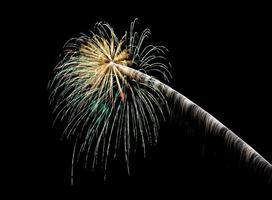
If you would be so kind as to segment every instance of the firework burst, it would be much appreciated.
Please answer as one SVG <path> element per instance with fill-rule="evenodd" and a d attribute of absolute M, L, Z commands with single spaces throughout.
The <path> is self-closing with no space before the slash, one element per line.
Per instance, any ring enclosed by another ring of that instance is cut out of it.
<path fill-rule="evenodd" d="M 151 84 L 147 83 L 141 83 L 121 73 L 118 66 L 124 66 L 136 69 L 145 73 L 160 73 L 167 82 L 170 75 L 168 68 L 169 65 L 164 63 L 164 55 L 167 50 L 163 46 L 143 45 L 150 34 L 150 30 L 146 29 L 140 34 L 134 31 L 134 27 L 137 20 L 131 23 L 130 30 L 119 40 L 110 26 L 106 23 L 99 22 L 95 26 L 95 31 L 87 35 L 83 34 L 79 37 L 70 39 L 65 45 L 63 58 L 59 64 L 55 67 L 55 75 L 49 85 L 51 91 L 50 100 L 50 104 L 54 105 L 54 112 L 56 115 L 56 119 L 67 120 L 67 125 L 64 131 L 63 136 L 67 138 L 75 138 L 75 144 L 72 162 L 72 166 L 83 152 L 85 156 L 85 165 L 88 166 L 90 152 L 93 152 L 92 159 L 92 168 L 101 163 L 105 171 L 107 166 L 109 156 L 112 155 L 115 157 L 118 150 L 123 149 L 128 171 L 129 174 L 129 160 L 131 152 L 141 145 L 145 154 L 147 144 L 151 145 L 157 142 L 160 123 L 168 109 L 166 100 L 159 90 Z"/>
<path fill-rule="evenodd" d="M 153 73 L 167 81 L 170 76 L 164 56 L 167 51 L 165 47 L 146 44 L 146 40 L 150 35 L 150 30 L 146 29 L 140 34 L 134 31 L 136 20 L 131 23 L 130 30 L 119 40 L 110 26 L 106 23 L 97 23 L 93 32 L 88 35 L 83 34 L 77 38 L 73 38 L 66 43 L 63 57 L 60 63 L 55 67 L 55 75 L 48 85 L 51 92 L 50 99 L 57 120 L 65 120 L 67 124 L 62 137 L 73 138 L 75 142 L 72 159 L 71 180 L 73 184 L 73 163 L 83 156 L 86 168 L 89 163 L 93 168 L 98 165 L 104 169 L 105 176 L 109 157 L 115 158 L 117 152 L 123 152 L 129 174 L 129 162 L 132 152 L 141 146 L 145 155 L 147 145 L 156 144 L 161 120 L 165 119 L 165 114 L 177 115 L 181 121 L 192 121 L 207 135 L 213 135 L 221 138 L 226 148 L 234 152 L 247 167 L 264 176 L 271 184 L 272 180 L 272 165 L 250 146 L 213 116 L 184 96 L 159 80 L 148 75 Z M 171 104 L 171 110 L 167 107 Z"/>

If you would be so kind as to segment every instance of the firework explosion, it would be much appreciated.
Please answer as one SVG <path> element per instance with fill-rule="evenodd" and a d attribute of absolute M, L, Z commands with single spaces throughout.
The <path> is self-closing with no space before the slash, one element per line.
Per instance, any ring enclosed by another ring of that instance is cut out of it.
<path fill-rule="evenodd" d="M 55 67 L 55 75 L 49 86 L 51 91 L 50 100 L 50 104 L 54 105 L 54 112 L 56 115 L 56 120 L 67 120 L 67 125 L 64 131 L 63 136 L 67 138 L 75 138 L 75 143 L 72 163 L 79 158 L 80 155 L 84 153 L 85 157 L 85 165 L 87 168 L 90 152 L 93 152 L 92 161 L 92 168 L 98 164 L 103 166 L 105 171 L 107 166 L 108 158 L 111 153 L 115 157 L 118 150 L 122 149 L 126 160 L 128 173 L 129 173 L 129 160 L 131 152 L 141 145 L 145 154 L 147 144 L 152 145 L 157 142 L 160 123 L 168 109 L 166 100 L 159 90 L 151 84 L 147 83 L 141 83 L 127 76 L 120 72 L 118 66 L 124 66 L 136 69 L 145 73 L 161 73 L 162 77 L 167 81 L 169 76 L 168 65 L 164 63 L 164 55 L 167 50 L 163 46 L 143 45 L 150 34 L 150 30 L 146 29 L 140 34 L 134 31 L 134 27 L 137 20 L 131 23 L 129 34 L 126 34 L 119 40 L 110 26 L 106 23 L 97 23 L 95 27 L 95 31 L 87 35 L 82 34 L 79 38 L 73 38 L 67 42 L 64 48 L 64 55 L 62 61 Z"/>
<path fill-rule="evenodd" d="M 250 146 L 213 116 L 183 95 L 156 79 L 161 76 L 166 82 L 171 77 L 164 56 L 167 51 L 165 47 L 146 44 L 146 40 L 150 35 L 150 29 L 144 29 L 141 35 L 134 31 L 136 20 L 131 23 L 130 30 L 119 40 L 110 26 L 106 23 L 97 23 L 94 31 L 87 35 L 82 34 L 79 38 L 73 38 L 66 43 L 62 60 L 55 68 L 55 75 L 48 85 L 51 92 L 50 99 L 57 120 L 65 121 L 67 124 L 62 137 L 75 139 L 72 161 L 71 181 L 73 185 L 73 170 L 74 162 L 78 161 L 80 157 L 84 158 L 85 167 L 91 165 L 92 170 L 95 166 L 101 166 L 106 174 L 109 157 L 115 158 L 118 153 L 124 155 L 128 173 L 131 154 L 141 145 L 145 156 L 146 146 L 156 144 L 161 120 L 165 119 L 166 114 L 173 116 L 177 114 L 179 121 L 193 121 L 207 135 L 212 135 L 221 138 L 226 148 L 235 153 L 241 162 L 255 173 L 264 176 L 268 182 L 272 183 L 272 165 Z M 154 73 L 158 77 L 154 78 L 147 74 Z M 171 110 L 167 106 L 171 104 Z"/>

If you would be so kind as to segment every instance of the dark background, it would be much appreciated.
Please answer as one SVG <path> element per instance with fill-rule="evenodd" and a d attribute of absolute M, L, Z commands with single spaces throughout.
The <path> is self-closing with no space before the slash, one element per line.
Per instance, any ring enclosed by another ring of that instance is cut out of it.
<path fill-rule="evenodd" d="M 47 84 L 52 75 L 52 70 L 59 60 L 59 55 L 65 42 L 81 32 L 88 32 L 97 21 L 107 21 L 116 31 L 118 36 L 122 36 L 134 18 L 139 18 L 139 28 L 151 28 L 153 43 L 166 46 L 169 50 L 169 60 L 172 65 L 173 78 L 170 85 L 209 112 L 236 133 L 268 160 L 272 161 L 271 137 L 269 112 L 271 112 L 270 101 L 271 81 L 268 69 L 271 65 L 269 52 L 271 31 L 269 31 L 268 14 L 262 6 L 250 5 L 202 5 L 198 4 L 188 5 L 178 5 L 157 3 L 150 6 L 134 2 L 129 2 L 119 5 L 110 5 L 105 2 L 100 4 L 83 4 L 77 3 L 65 5 L 47 4 L 23 5 L 29 9 L 21 9 L 13 21 L 9 23 L 13 34 L 12 54 L 16 54 L 20 60 L 15 69 L 17 81 L 10 93 L 16 97 L 12 98 L 13 108 L 9 113 L 13 122 L 8 125 L 12 133 L 16 134 L 15 148 L 10 159 L 13 166 L 9 182 L 12 186 L 17 185 L 23 192 L 42 195 L 59 193 L 63 195 L 74 193 L 88 197 L 97 194 L 110 197 L 132 195 L 142 196 L 146 194 L 159 196 L 164 194 L 181 197 L 186 194 L 195 196 L 199 193 L 206 197 L 213 196 L 214 191 L 221 191 L 231 195 L 238 191 L 243 194 L 250 194 L 257 189 L 263 190 L 268 188 L 264 180 L 238 164 L 233 156 L 226 151 L 218 141 L 206 141 L 207 151 L 202 152 L 202 140 L 197 136 L 186 136 L 173 124 L 163 124 L 158 145 L 150 150 L 145 159 L 136 156 L 131 175 L 127 176 L 123 162 L 117 161 L 105 183 L 101 174 L 82 169 L 76 171 L 75 185 L 70 187 L 70 174 L 72 147 L 70 143 L 60 140 L 60 131 L 52 126 L 52 118 L 48 104 Z M 17 89 L 16 95 L 13 89 Z"/>

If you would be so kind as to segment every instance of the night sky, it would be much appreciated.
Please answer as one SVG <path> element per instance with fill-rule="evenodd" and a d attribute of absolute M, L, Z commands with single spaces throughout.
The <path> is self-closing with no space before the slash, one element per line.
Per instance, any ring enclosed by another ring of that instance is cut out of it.
<path fill-rule="evenodd" d="M 53 116 L 48 105 L 48 92 L 46 88 L 54 67 L 60 59 L 59 56 L 66 41 L 81 32 L 87 33 L 97 21 L 106 21 L 115 29 L 117 36 L 121 37 L 135 18 L 139 18 L 139 29 L 147 27 L 151 29 L 153 44 L 164 45 L 169 49 L 168 58 L 171 63 L 173 77 L 170 86 L 177 90 L 213 115 L 250 145 L 268 160 L 272 162 L 271 132 L 270 128 L 271 118 L 268 114 L 271 110 L 271 78 L 267 68 L 271 66 L 269 50 L 271 37 L 266 11 L 252 5 L 197 5 L 166 5 L 160 4 L 152 6 L 136 5 L 132 7 L 133 2 L 126 4 L 111 6 L 104 3 L 97 5 L 92 4 L 54 5 L 34 5 L 33 9 L 22 10 L 12 28 L 16 29 L 14 40 L 21 38 L 23 43 L 20 49 L 23 62 L 18 67 L 18 75 L 25 73 L 24 78 L 16 86 L 21 88 L 20 93 L 14 100 L 19 101 L 20 112 L 15 116 L 20 122 L 9 127 L 16 132 L 19 150 L 14 153 L 16 176 L 10 180 L 12 185 L 25 186 L 24 192 L 39 191 L 39 195 L 59 193 L 64 194 L 76 193 L 91 198 L 94 194 L 114 196 L 143 196 L 147 194 L 153 196 L 169 195 L 168 200 L 188 194 L 194 196 L 198 195 L 197 191 L 202 191 L 203 197 L 213 196 L 213 190 L 222 191 L 228 190 L 229 195 L 237 192 L 249 194 L 254 191 L 243 187 L 266 189 L 265 181 L 239 164 L 236 157 L 225 150 L 223 144 L 215 139 L 202 139 L 198 134 L 186 135 L 176 124 L 164 123 L 159 133 L 159 143 L 149 150 L 145 159 L 140 154 L 136 155 L 131 169 L 132 173 L 128 176 L 122 159 L 115 161 L 107 181 L 103 182 L 103 175 L 98 171 L 92 173 L 90 169 L 77 168 L 74 186 L 70 186 L 70 174 L 72 147 L 70 141 L 60 141 L 61 131 L 56 127 L 52 127 Z M 206 145 L 203 153 L 203 141 Z"/>

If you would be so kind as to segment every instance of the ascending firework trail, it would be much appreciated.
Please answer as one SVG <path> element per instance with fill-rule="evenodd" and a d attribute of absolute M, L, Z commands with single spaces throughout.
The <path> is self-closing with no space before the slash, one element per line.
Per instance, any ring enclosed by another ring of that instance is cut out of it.
<path fill-rule="evenodd" d="M 127 169 L 129 174 L 129 159 L 132 153 L 140 144 L 145 155 L 146 145 L 151 145 L 157 142 L 159 128 L 161 121 L 172 115 L 179 115 L 181 121 L 192 119 L 206 134 L 216 136 L 221 138 L 228 149 L 236 153 L 242 163 L 257 173 L 265 176 L 271 183 L 272 173 L 272 165 L 267 161 L 251 147 L 211 115 L 184 96 L 157 79 L 147 74 L 152 74 L 167 81 L 170 76 L 169 67 L 164 56 L 167 50 L 164 46 L 145 45 L 146 40 L 150 35 L 150 30 L 146 29 L 140 34 L 134 31 L 136 20 L 131 23 L 130 30 L 119 40 L 110 26 L 106 23 L 96 23 L 94 32 L 87 35 L 83 34 L 76 38 L 72 38 L 65 44 L 63 57 L 60 63 L 56 66 L 54 78 L 50 81 L 49 86 L 51 93 L 49 100 L 57 119 L 64 120 L 68 123 L 62 135 L 66 138 L 74 138 L 75 142 L 72 160 L 72 182 L 74 161 L 78 160 L 80 155 L 84 155 L 85 166 L 91 163 L 93 169 L 97 164 L 103 166 L 105 174 L 109 156 L 115 157 L 117 153 L 123 152 L 127 165 Z M 93 162 L 88 162 L 90 153 Z"/>

